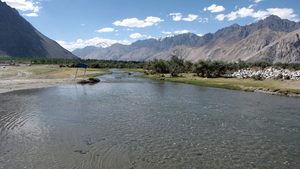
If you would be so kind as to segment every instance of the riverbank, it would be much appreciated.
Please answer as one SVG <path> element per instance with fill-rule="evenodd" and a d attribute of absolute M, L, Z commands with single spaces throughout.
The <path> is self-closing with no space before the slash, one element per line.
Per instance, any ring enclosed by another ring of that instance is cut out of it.
<path fill-rule="evenodd" d="M 65 68 L 67 67 L 60 68 L 59 65 L 34 65 L 30 66 L 25 64 L 18 66 L 5 66 L 0 68 L 0 93 L 3 93 L 18 90 L 28 89 L 49 87 L 56 86 L 71 84 L 75 84 L 76 83 L 83 78 L 84 72 L 84 68 L 79 68 L 77 73 L 77 77 L 75 80 L 75 75 L 78 68 Z M 112 72 L 96 69 L 90 69 L 88 68 L 85 74 L 84 78 L 87 78 L 107 74 Z"/>
<path fill-rule="evenodd" d="M 262 81 L 258 80 L 250 79 L 226 78 L 228 77 L 212 78 L 206 78 L 195 76 L 194 77 L 194 73 L 184 73 L 179 75 L 179 77 L 170 77 L 170 74 L 158 75 L 140 75 L 136 77 L 155 79 L 153 80 L 162 80 L 166 81 L 183 83 L 201 86 L 221 88 L 235 90 L 239 90 L 249 92 L 257 92 L 270 94 L 274 95 L 278 95 L 294 97 L 300 97 L 300 81 L 288 80 L 279 80 L 267 79 Z"/>

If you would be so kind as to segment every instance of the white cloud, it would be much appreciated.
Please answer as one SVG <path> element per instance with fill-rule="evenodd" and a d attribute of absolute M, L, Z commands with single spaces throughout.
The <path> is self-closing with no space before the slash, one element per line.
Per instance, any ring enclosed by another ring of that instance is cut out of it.
<path fill-rule="evenodd" d="M 2 0 L 2 1 L 7 3 L 10 6 L 14 8 L 18 9 L 22 11 L 31 11 L 38 12 L 41 7 L 40 7 L 36 4 L 39 4 L 32 1 L 26 0 Z"/>
<path fill-rule="evenodd" d="M 120 43 L 124 45 L 128 45 L 131 44 L 131 41 L 125 40 L 119 40 L 105 39 L 97 37 L 83 41 L 82 39 L 79 39 L 75 42 L 68 42 L 70 43 L 63 41 L 57 40 L 56 42 L 60 44 L 63 47 L 69 50 L 70 51 L 72 51 L 77 48 L 83 48 L 87 46 L 95 46 L 100 47 L 100 46 L 104 48 L 111 46 L 111 45 L 116 43 Z"/>
<path fill-rule="evenodd" d="M 85 24 L 80 24 L 80 26 L 85 26 Z"/>
<path fill-rule="evenodd" d="M 176 34 L 184 34 L 190 32 L 189 30 L 179 30 L 174 32 Z"/>
<path fill-rule="evenodd" d="M 174 21 L 180 21 L 182 17 L 182 14 L 180 13 L 172 13 L 168 14 L 174 17 L 172 17 Z"/>
<path fill-rule="evenodd" d="M 190 14 L 189 14 L 187 18 L 183 18 L 182 20 L 187 21 L 192 21 L 198 18 L 198 15 Z"/>
<path fill-rule="evenodd" d="M 40 11 L 38 10 L 42 7 L 36 6 L 33 11 L 34 11 L 35 13 Z"/>
<path fill-rule="evenodd" d="M 28 14 L 23 14 L 24 16 L 33 17 L 37 17 L 39 15 L 35 13 L 26 13 Z"/>
<path fill-rule="evenodd" d="M 260 2 L 264 0 L 254 0 L 255 3 L 259 3 Z"/>
<path fill-rule="evenodd" d="M 106 27 L 107 28 L 103 28 L 99 30 L 97 30 L 95 31 L 101 33 L 104 32 L 113 32 L 114 30 L 114 28 Z"/>
<path fill-rule="evenodd" d="M 227 15 L 221 14 L 218 15 L 214 18 L 220 21 L 224 20 L 226 18 L 230 21 L 234 20 L 238 18 L 252 17 L 256 19 L 256 20 L 263 19 L 264 19 L 270 15 L 276 15 L 283 19 L 287 19 L 298 22 L 300 20 L 296 18 L 297 16 L 298 15 L 294 14 L 294 10 L 290 8 L 269 8 L 265 10 L 267 11 L 260 10 L 256 12 L 254 12 L 254 9 L 250 8 L 243 7 L 237 11 L 233 11 Z"/>
<path fill-rule="evenodd" d="M 164 31 L 161 33 L 168 34 L 172 34 L 172 32 Z"/>
<path fill-rule="evenodd" d="M 200 37 L 204 35 L 202 34 L 197 34 L 197 36 L 201 36 Z"/>
<path fill-rule="evenodd" d="M 134 33 L 130 35 L 130 38 L 136 39 L 148 37 L 146 38 L 153 38 L 151 36 L 143 35 L 142 35 L 139 33 Z"/>
<path fill-rule="evenodd" d="M 116 21 L 113 23 L 115 26 L 119 26 L 134 27 L 142 28 L 143 27 L 152 26 L 154 24 L 164 21 L 163 19 L 156 17 L 150 16 L 148 17 L 144 20 L 139 20 L 136 18 L 129 18 L 125 19 L 122 21 Z"/>
<path fill-rule="evenodd" d="M 206 6 L 203 10 L 203 11 L 207 11 L 208 10 L 212 12 L 213 13 L 221 12 L 225 10 L 226 9 L 222 6 L 217 6 L 216 4 L 212 4 L 212 5 L 206 8 Z"/>
<path fill-rule="evenodd" d="M 226 16 L 224 14 L 220 14 L 216 16 L 216 19 L 220 21 L 223 21 Z"/>
<path fill-rule="evenodd" d="M 30 13 L 23 14 L 23 16 L 34 17 L 40 16 L 36 13 L 39 12 L 42 7 L 38 5 L 40 3 L 38 2 L 34 2 L 31 0 L 3 0 L 1 1 L 8 3 L 6 4 L 14 8 L 18 9 L 22 11 L 33 11 Z"/>
<path fill-rule="evenodd" d="M 173 20 L 176 21 L 184 20 L 185 21 L 193 21 L 198 18 L 198 15 L 190 14 L 189 14 L 187 18 L 181 18 L 183 17 L 181 13 L 171 13 L 168 15 L 172 16 Z"/>
<path fill-rule="evenodd" d="M 296 18 L 297 16 L 298 15 L 294 14 L 294 10 L 290 8 L 269 8 L 266 10 L 270 13 L 268 14 L 276 15 L 283 19 L 287 19 L 292 20 L 297 22 L 300 20 Z"/>

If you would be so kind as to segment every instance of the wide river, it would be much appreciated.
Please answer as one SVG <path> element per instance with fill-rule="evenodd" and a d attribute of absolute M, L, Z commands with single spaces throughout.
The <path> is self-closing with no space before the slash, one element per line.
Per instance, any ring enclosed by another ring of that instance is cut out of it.
<path fill-rule="evenodd" d="M 300 99 L 258 93 L 254 93 L 196 86 L 178 83 L 173 83 L 133 77 L 124 72 L 115 71 L 111 74 L 99 77 L 101 82 L 94 85 L 81 85 L 77 84 L 39 89 L 24 90 L 0 94 L 0 168 L 104 168 L 231 168 L 299 168 L 300 164 Z"/>

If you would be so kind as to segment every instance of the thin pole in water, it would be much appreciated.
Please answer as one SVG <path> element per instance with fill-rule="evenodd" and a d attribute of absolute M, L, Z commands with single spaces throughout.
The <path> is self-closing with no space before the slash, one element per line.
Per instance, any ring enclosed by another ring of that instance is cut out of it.
<path fill-rule="evenodd" d="M 84 71 L 83 80 L 86 72 L 86 67 L 85 69 L 85 73 Z"/>
<path fill-rule="evenodd" d="M 78 68 L 77 66 L 76 76 L 75 74 L 75 79 L 76 79 Z"/>

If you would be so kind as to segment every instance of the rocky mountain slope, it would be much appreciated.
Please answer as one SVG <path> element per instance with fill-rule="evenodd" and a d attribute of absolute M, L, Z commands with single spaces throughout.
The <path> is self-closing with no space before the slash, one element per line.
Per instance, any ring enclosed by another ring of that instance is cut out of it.
<path fill-rule="evenodd" d="M 171 54 L 179 55 L 186 59 L 195 62 L 200 59 L 221 60 L 232 62 L 240 59 L 248 61 L 253 61 L 264 60 L 272 62 L 299 62 L 300 58 L 297 45 L 299 41 L 295 39 L 297 32 L 296 30 L 300 29 L 300 22 L 297 23 L 272 15 L 258 22 L 243 26 L 240 26 L 236 24 L 219 30 L 213 34 L 209 33 L 201 37 L 191 33 L 176 35 L 177 36 L 137 41 L 130 45 L 115 44 L 107 48 L 96 49 L 79 56 L 86 59 L 124 60 L 151 60 L 155 58 L 160 59 L 169 59 Z M 288 54 L 283 54 L 279 52 L 279 48 L 284 48 L 284 47 L 288 48 Z M 281 41 L 281 47 L 271 47 L 270 45 L 277 41 Z M 75 55 L 82 50 L 78 49 L 74 52 Z M 276 48 L 277 52 L 272 51 Z"/>
<path fill-rule="evenodd" d="M 56 58 L 79 59 L 70 52 L 60 46 L 59 44 L 45 36 L 34 28 L 33 26 L 22 17 L 21 17 L 16 9 L 10 7 L 4 2 L 0 1 L 0 57 L 17 57 L 40 58 Z"/>

